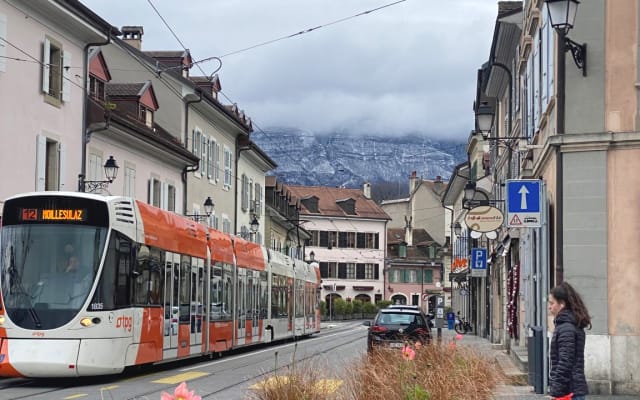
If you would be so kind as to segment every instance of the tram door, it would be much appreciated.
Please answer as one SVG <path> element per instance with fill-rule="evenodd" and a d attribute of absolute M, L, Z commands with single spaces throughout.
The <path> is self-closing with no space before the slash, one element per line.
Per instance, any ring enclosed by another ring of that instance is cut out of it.
<path fill-rule="evenodd" d="M 238 276 L 237 286 L 238 290 L 236 296 L 237 296 L 236 309 L 237 331 L 237 344 L 241 345 L 245 343 L 247 311 L 247 269 L 243 268 L 237 268 L 237 278 Z"/>
<path fill-rule="evenodd" d="M 190 341 L 190 345 L 198 345 L 198 352 L 202 342 L 202 334 L 204 318 L 204 305 L 203 301 L 204 285 L 204 259 L 192 258 L 191 271 L 191 286 L 190 329 L 191 336 Z"/>
<path fill-rule="evenodd" d="M 180 279 L 179 280 L 180 260 L 180 255 L 168 252 L 167 251 L 165 260 L 164 271 L 164 316 L 163 349 L 173 349 L 178 347 L 178 337 L 180 312 L 178 298 Z"/>
<path fill-rule="evenodd" d="M 251 321 L 251 334 L 254 342 L 259 336 L 259 318 L 261 306 L 260 305 L 260 293 L 259 272 L 257 271 L 247 270 L 247 285 L 247 319 Z"/>

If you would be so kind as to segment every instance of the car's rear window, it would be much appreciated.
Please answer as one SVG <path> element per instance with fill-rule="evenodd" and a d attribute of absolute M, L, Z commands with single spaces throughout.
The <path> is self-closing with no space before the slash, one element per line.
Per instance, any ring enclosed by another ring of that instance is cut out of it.
<path fill-rule="evenodd" d="M 417 326 L 425 326 L 424 321 L 421 316 L 416 314 L 402 313 L 384 313 L 379 316 L 377 323 L 379 325 L 408 325 L 413 324 Z"/>

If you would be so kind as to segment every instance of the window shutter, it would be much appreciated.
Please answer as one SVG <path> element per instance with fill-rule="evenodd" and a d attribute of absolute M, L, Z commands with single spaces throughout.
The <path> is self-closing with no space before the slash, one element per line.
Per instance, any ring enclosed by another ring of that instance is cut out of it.
<path fill-rule="evenodd" d="M 59 190 L 66 190 L 66 147 L 63 142 L 58 142 L 58 149 L 59 171 Z"/>
<path fill-rule="evenodd" d="M 46 161 L 46 137 L 41 135 L 37 135 L 37 143 L 36 166 L 36 178 L 35 187 L 36 191 L 45 191 Z"/>
<path fill-rule="evenodd" d="M 154 180 L 150 179 L 148 181 L 148 190 L 147 203 L 151 205 L 152 203 L 153 205 L 153 181 Z"/>
<path fill-rule="evenodd" d="M 62 62 L 63 64 L 61 69 L 62 75 L 62 101 L 67 102 L 71 102 L 71 89 L 72 85 L 71 78 L 72 77 L 71 70 L 71 64 L 72 60 L 71 53 L 70 51 L 63 52 Z"/>
<path fill-rule="evenodd" d="M 0 72 L 6 72 L 6 58 L 5 60 L 7 46 L 6 42 L 0 40 Z M 0 14 L 0 38 L 7 39 L 7 19 L 5 15 Z"/>
<path fill-rule="evenodd" d="M 49 93 L 50 82 L 49 81 L 50 61 L 51 63 L 50 56 L 50 50 L 51 44 L 49 40 L 45 38 L 43 46 L 43 56 L 42 79 L 42 90 L 45 94 Z"/>

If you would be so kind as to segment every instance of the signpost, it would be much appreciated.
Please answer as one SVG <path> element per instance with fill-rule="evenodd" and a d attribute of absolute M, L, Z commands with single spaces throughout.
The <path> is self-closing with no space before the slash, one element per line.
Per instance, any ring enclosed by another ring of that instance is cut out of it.
<path fill-rule="evenodd" d="M 487 248 L 473 248 L 471 252 L 471 277 L 487 277 Z"/>
<path fill-rule="evenodd" d="M 437 337 L 440 342 L 442 335 L 442 330 L 444 318 L 444 296 L 440 295 L 436 295 L 436 306 L 435 325 L 437 329 Z"/>
<path fill-rule="evenodd" d="M 528 180 L 506 180 L 506 204 L 507 214 L 506 221 L 508 227 L 512 227 L 525 228 L 529 227 L 537 228 L 541 227 L 542 211 L 542 181 L 530 179 Z"/>

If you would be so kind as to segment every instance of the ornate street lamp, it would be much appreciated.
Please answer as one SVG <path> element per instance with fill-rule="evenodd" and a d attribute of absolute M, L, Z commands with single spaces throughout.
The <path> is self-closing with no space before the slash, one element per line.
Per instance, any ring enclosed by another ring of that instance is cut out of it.
<path fill-rule="evenodd" d="M 208 198 L 204 201 L 203 206 L 205 212 L 204 216 L 203 214 L 196 213 L 192 214 L 185 214 L 186 217 L 190 217 L 196 221 L 204 220 L 210 217 L 213 211 L 214 205 L 213 201 L 212 201 L 211 197 L 206 197 Z"/>
<path fill-rule="evenodd" d="M 84 179 L 86 177 L 82 174 L 79 175 L 79 191 L 84 192 L 88 192 L 90 193 L 98 189 L 105 189 L 116 179 L 119 167 L 116 161 L 111 155 L 104 165 L 104 169 L 106 180 L 96 181 L 88 181 Z"/>

